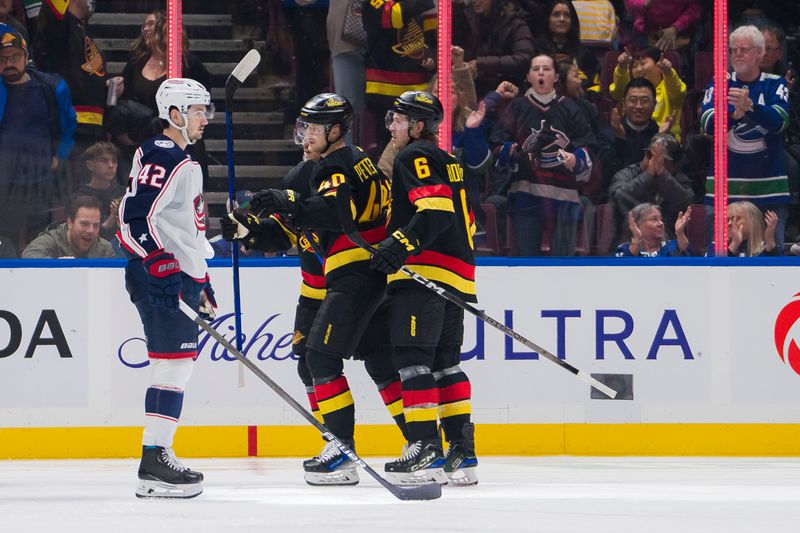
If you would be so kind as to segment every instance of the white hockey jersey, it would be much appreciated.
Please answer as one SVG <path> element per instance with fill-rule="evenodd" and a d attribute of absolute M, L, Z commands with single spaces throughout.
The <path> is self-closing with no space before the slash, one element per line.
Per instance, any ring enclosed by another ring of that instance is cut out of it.
<path fill-rule="evenodd" d="M 121 243 L 129 252 L 143 257 L 159 249 L 172 253 L 178 260 L 183 272 L 198 280 L 205 279 L 207 272 L 206 259 L 213 257 L 213 250 L 205 235 L 206 229 L 206 212 L 202 186 L 202 172 L 198 163 L 191 160 L 187 153 L 166 136 L 159 135 L 147 141 L 136 151 L 129 179 L 128 189 L 120 204 L 120 229 L 118 236 Z"/>

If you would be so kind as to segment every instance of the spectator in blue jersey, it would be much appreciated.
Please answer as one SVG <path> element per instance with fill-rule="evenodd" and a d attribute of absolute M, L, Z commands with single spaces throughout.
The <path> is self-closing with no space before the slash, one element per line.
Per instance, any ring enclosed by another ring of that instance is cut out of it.
<path fill-rule="evenodd" d="M 684 212 L 680 212 L 674 227 L 676 238 L 672 240 L 666 240 L 666 230 L 660 207 L 650 203 L 642 203 L 633 208 L 628 214 L 628 224 L 631 235 L 630 241 L 621 244 L 612 254 L 617 257 L 665 257 L 688 256 L 693 255 L 689 247 L 689 241 L 684 231 L 691 216 L 691 206 Z"/>
<path fill-rule="evenodd" d="M 54 191 L 59 187 L 57 171 L 69 155 L 73 145 L 72 136 L 76 126 L 76 116 L 71 104 L 70 91 L 63 79 L 53 74 L 44 74 L 28 66 L 28 51 L 25 39 L 11 27 L 0 23 L 0 72 L 2 79 L 0 86 L 0 207 L 0 233 L 5 234 L 20 249 L 49 224 Z"/>
<path fill-rule="evenodd" d="M 772 210 L 778 218 L 775 234 L 775 241 L 782 246 L 790 198 L 783 133 L 789 123 L 789 89 L 784 77 L 762 72 L 759 65 L 765 51 L 764 35 L 754 26 L 743 26 L 730 33 L 730 56 L 734 71 L 728 80 L 728 202 L 750 201 L 762 211 Z M 712 80 L 706 91 L 702 108 L 701 125 L 705 132 L 714 135 L 714 88 Z M 706 181 L 706 204 L 714 206 L 714 170 L 712 161 L 711 171 Z M 707 209 L 707 241 L 713 230 L 713 209 Z"/>
<path fill-rule="evenodd" d="M 784 255 L 782 243 L 776 242 L 775 236 L 778 218 L 775 212 L 768 210 L 763 215 L 757 206 L 750 202 L 744 201 L 740 201 L 729 204 L 728 209 L 728 243 L 727 256 L 734 257 L 780 256 Z M 715 243 L 712 242 L 706 254 L 707 258 L 715 255 Z"/>

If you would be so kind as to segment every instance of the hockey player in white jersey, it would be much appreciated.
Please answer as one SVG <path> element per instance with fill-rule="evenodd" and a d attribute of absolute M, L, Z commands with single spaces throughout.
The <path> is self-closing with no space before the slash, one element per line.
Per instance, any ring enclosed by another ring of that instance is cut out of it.
<path fill-rule="evenodd" d="M 190 79 L 176 78 L 163 81 L 156 95 L 159 116 L 164 126 L 163 133 L 148 140 L 135 153 L 127 191 L 120 204 L 121 226 L 118 237 L 129 258 L 125 274 L 126 288 L 140 316 L 144 328 L 151 371 L 151 381 L 146 393 L 142 459 L 138 470 L 139 484 L 135 492 L 138 497 L 189 498 L 201 494 L 203 475 L 186 467 L 176 458 L 171 446 L 181 412 L 185 387 L 190 377 L 197 352 L 198 332 L 196 325 L 177 308 L 179 297 L 197 311 L 212 311 L 215 304 L 208 277 L 206 260 L 214 255 L 206 236 L 206 217 L 201 168 L 186 152 L 186 148 L 201 138 L 213 111 L 209 92 L 199 83 Z"/>

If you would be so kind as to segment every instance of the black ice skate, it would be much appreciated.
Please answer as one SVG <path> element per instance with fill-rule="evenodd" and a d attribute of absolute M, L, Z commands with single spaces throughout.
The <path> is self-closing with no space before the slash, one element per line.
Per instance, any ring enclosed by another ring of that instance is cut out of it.
<path fill-rule="evenodd" d="M 193 471 L 183 465 L 175 455 L 173 449 L 156 446 L 144 446 L 138 473 L 139 484 L 136 490 L 136 496 L 142 498 L 192 498 L 202 493 L 202 485 L 203 477 L 202 473 Z"/>
<path fill-rule="evenodd" d="M 303 466 L 305 473 L 305 481 L 311 486 L 331 486 L 354 485 L 358 484 L 359 478 L 355 464 L 347 455 L 343 454 L 333 442 L 328 442 L 318 456 L 303 462 Z M 355 450 L 353 441 L 341 441 L 352 450 Z"/>
<path fill-rule="evenodd" d="M 448 486 L 469 486 L 478 484 L 477 469 L 478 461 L 475 454 L 474 441 L 474 424 L 468 423 L 463 426 L 463 439 L 455 440 L 449 443 L 449 447 L 445 455 L 445 460 L 444 471 L 448 479 Z"/>
<path fill-rule="evenodd" d="M 442 467 L 445 463 L 441 443 L 437 438 L 410 442 L 400 458 L 385 465 L 385 471 L 390 482 L 400 485 L 414 485 L 435 483 L 444 484 L 448 481 Z"/>

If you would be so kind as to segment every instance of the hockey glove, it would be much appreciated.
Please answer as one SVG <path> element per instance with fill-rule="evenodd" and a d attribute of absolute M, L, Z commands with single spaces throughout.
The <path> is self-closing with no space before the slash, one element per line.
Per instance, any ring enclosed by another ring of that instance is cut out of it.
<path fill-rule="evenodd" d="M 403 229 L 398 229 L 380 243 L 371 258 L 370 267 L 388 275 L 393 274 L 401 268 L 409 255 L 418 253 L 420 250 L 420 243 L 418 237 L 412 231 Z"/>
<path fill-rule="evenodd" d="M 155 307 L 165 308 L 174 312 L 178 312 L 178 301 L 182 285 L 180 265 L 174 255 L 159 249 L 146 256 L 142 261 L 143 268 L 147 271 L 149 284 L 148 299 L 150 304 Z"/>
<path fill-rule="evenodd" d="M 243 241 L 247 244 L 252 238 L 253 234 L 257 233 L 260 228 L 260 219 L 255 215 L 246 212 L 240 209 L 236 209 L 220 219 L 223 238 L 228 241 L 238 240 Z"/>
<path fill-rule="evenodd" d="M 215 298 L 215 294 L 208 278 L 207 279 L 205 288 L 201 292 L 199 309 L 198 313 L 201 318 L 210 321 L 216 318 L 216 310 L 218 306 Z"/>
<path fill-rule="evenodd" d="M 279 213 L 290 219 L 296 215 L 298 207 L 297 204 L 300 198 L 298 193 L 290 189 L 283 190 L 279 189 L 265 189 L 255 194 L 250 202 L 250 211 L 261 217 L 265 217 L 275 213 Z"/>

